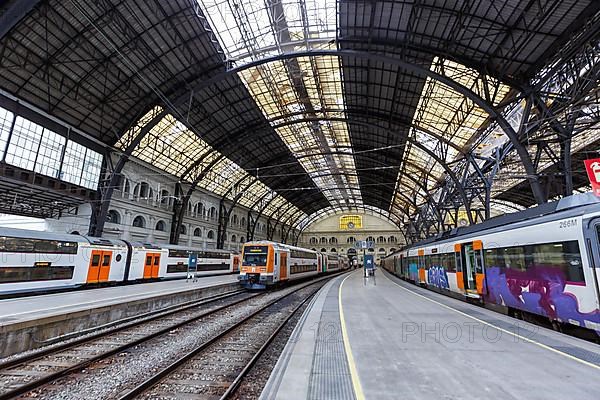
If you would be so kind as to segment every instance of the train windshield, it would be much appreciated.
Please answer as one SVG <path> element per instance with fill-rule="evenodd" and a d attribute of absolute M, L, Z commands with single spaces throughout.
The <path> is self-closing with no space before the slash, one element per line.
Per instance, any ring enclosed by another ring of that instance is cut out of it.
<path fill-rule="evenodd" d="M 243 261 L 242 265 L 247 266 L 266 266 L 267 260 L 268 246 L 245 246 L 243 256 Z"/>

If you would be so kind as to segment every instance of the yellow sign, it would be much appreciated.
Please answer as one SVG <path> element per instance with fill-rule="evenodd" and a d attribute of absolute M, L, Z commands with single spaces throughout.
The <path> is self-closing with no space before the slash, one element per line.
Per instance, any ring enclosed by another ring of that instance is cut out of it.
<path fill-rule="evenodd" d="M 345 215 L 340 217 L 339 224 L 339 228 L 343 230 L 354 229 L 361 229 L 362 227 L 362 216 L 360 215 Z"/>

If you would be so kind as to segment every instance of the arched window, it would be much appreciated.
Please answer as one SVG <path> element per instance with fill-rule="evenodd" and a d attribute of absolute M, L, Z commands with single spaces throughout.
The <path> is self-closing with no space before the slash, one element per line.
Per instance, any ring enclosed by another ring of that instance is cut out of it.
<path fill-rule="evenodd" d="M 171 194 L 167 191 L 169 190 L 162 190 L 160 194 L 160 204 L 163 205 L 169 205 L 171 200 L 170 195 Z"/>
<path fill-rule="evenodd" d="M 385 243 L 386 241 L 384 237 L 383 236 L 379 236 L 377 239 L 377 243 Z"/>
<path fill-rule="evenodd" d="M 241 244 L 245 243 L 245 238 L 246 237 L 242 236 L 240 238 L 240 243 L 243 243 Z"/>
<path fill-rule="evenodd" d="M 242 217 L 240 221 L 240 225 L 243 227 L 246 226 L 246 221 L 245 217 Z"/>
<path fill-rule="evenodd" d="M 329 243 L 332 244 L 337 244 L 338 242 L 336 237 L 332 237 L 329 239 Z"/>
<path fill-rule="evenodd" d="M 392 253 L 396 251 L 396 249 L 394 248 L 390 248 L 389 252 Z"/>
<path fill-rule="evenodd" d="M 166 231 L 166 225 L 164 221 L 160 220 L 158 221 L 157 222 L 155 228 L 156 231 L 160 231 L 162 232 Z"/>
<path fill-rule="evenodd" d="M 75 230 L 75 231 L 70 232 L 70 234 L 75 235 L 80 235 L 80 233 L 79 232 Z"/>
<path fill-rule="evenodd" d="M 369 236 L 366 240 L 366 241 L 375 242 L 375 239 L 373 237 Z"/>
<path fill-rule="evenodd" d="M 336 248 L 332 248 L 331 251 L 332 253 L 336 253 L 337 252 Z"/>
<path fill-rule="evenodd" d="M 196 237 L 201 237 L 201 228 L 198 227 L 194 229 L 193 236 Z"/>
<path fill-rule="evenodd" d="M 129 194 L 130 192 L 130 184 L 128 179 L 124 177 L 122 177 L 121 191 L 125 194 Z"/>
<path fill-rule="evenodd" d="M 231 237 L 231 242 L 234 243 L 237 241 L 237 237 L 234 233 Z"/>
<path fill-rule="evenodd" d="M 135 196 L 141 199 L 151 199 L 153 196 L 153 192 L 150 186 L 147 182 L 142 182 L 138 184 L 137 184 L 134 189 L 134 196 Z"/>
<path fill-rule="evenodd" d="M 145 228 L 146 224 L 145 218 L 141 216 L 136 216 L 133 221 L 132 226 L 135 227 L 141 228 Z"/>
<path fill-rule="evenodd" d="M 210 230 L 209 230 L 207 234 L 207 238 L 210 239 L 214 239 L 214 231 Z"/>
<path fill-rule="evenodd" d="M 233 224 L 236 225 L 238 224 L 238 217 L 235 213 L 233 216 Z"/>
<path fill-rule="evenodd" d="M 194 205 L 193 212 L 194 216 L 198 216 L 196 217 L 202 216 L 204 209 L 203 203 L 199 202 Z"/>
<path fill-rule="evenodd" d="M 312 248 L 313 251 L 316 251 L 316 248 Z"/>
<path fill-rule="evenodd" d="M 325 244 L 327 243 L 327 238 L 325 237 L 321 237 L 320 239 L 320 243 Z"/>
<path fill-rule="evenodd" d="M 182 224 L 180 227 L 180 235 L 185 235 L 187 234 L 187 230 L 186 226 Z"/>
<path fill-rule="evenodd" d="M 327 250 L 325 248 L 321 248 L 320 252 L 325 253 Z"/>
<path fill-rule="evenodd" d="M 210 210 L 210 214 L 209 214 L 211 219 L 217 218 L 216 217 L 216 209 L 215 207 L 211 207 Z"/>
<path fill-rule="evenodd" d="M 318 239 L 315 237 L 311 237 L 309 241 L 310 244 L 316 244 L 318 243 Z"/>
<path fill-rule="evenodd" d="M 395 236 L 390 236 L 388 239 L 388 243 L 396 243 L 397 240 Z"/>
<path fill-rule="evenodd" d="M 351 236 L 352 237 L 348 237 L 347 239 L 347 243 L 353 243 L 357 240 L 355 238 Z"/>
<path fill-rule="evenodd" d="M 115 224 L 120 224 L 121 222 L 121 217 L 119 213 L 115 210 L 109 210 L 108 213 L 106 222 L 109 222 Z"/>
<path fill-rule="evenodd" d="M 379 250 L 379 254 L 380 253 L 386 254 L 384 253 L 386 252 L 384 248 L 380 248 Z"/>

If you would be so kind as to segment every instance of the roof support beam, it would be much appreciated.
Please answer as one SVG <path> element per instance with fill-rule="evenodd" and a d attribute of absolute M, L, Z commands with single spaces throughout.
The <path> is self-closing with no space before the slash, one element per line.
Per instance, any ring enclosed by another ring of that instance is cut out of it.
<path fill-rule="evenodd" d="M 448 86 L 471 100 L 486 112 L 492 119 L 496 120 L 513 145 L 519 156 L 524 167 L 528 180 L 537 203 L 545 203 L 547 200 L 537 175 L 531 158 L 526 148 L 519 139 L 517 134 L 510 124 L 494 106 L 467 87 L 449 77 L 443 75 L 417 64 L 400 59 L 380 54 L 376 54 L 364 51 L 337 49 L 339 50 L 329 50 L 315 49 L 281 54 L 249 62 L 226 71 L 198 84 L 193 90 L 197 92 L 217 82 L 221 81 L 230 75 L 238 73 L 248 69 L 272 62 L 298 58 L 300 57 L 325 56 L 351 57 L 388 63 L 420 75 L 430 78 Z"/>
<path fill-rule="evenodd" d="M 103 233 L 104 226 L 107 218 L 111 200 L 115 188 L 119 185 L 121 177 L 121 172 L 135 149 L 150 130 L 166 116 L 168 112 L 163 110 L 163 111 L 155 115 L 149 122 L 144 125 L 122 153 L 109 176 L 101 182 L 99 190 L 100 198 L 98 202 L 92 207 L 92 211 L 88 233 L 90 236 L 101 237 Z"/>
<path fill-rule="evenodd" d="M 193 180 L 185 195 L 180 200 L 179 197 L 183 192 L 181 180 L 176 183 L 176 198 L 174 202 L 173 209 L 172 221 L 171 225 L 170 244 L 178 244 L 183 219 L 192 195 L 200 181 L 209 173 L 216 164 L 225 157 L 221 155 L 210 162 Z M 200 164 L 210 152 L 208 152 L 195 163 L 194 164 Z M 187 176 L 192 167 L 190 167 L 181 177 Z"/>

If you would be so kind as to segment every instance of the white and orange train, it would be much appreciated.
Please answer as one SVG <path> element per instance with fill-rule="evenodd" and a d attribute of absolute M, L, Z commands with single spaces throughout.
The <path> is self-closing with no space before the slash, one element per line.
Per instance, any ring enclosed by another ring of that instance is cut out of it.
<path fill-rule="evenodd" d="M 156 279 L 186 278 L 190 272 L 196 275 L 211 275 L 238 272 L 240 258 L 238 254 L 227 250 L 204 250 L 175 245 L 139 243 L 75 235 L 4 228 L 0 228 L 0 296 L 40 291 L 46 291 L 108 283 L 139 282 Z M 189 262 L 196 258 L 196 267 L 190 267 Z"/>
<path fill-rule="evenodd" d="M 446 294 L 499 308 L 511 315 L 526 317 L 530 315 L 549 319 L 556 329 L 569 325 L 581 327 L 600 333 L 600 199 L 590 193 L 568 197 L 517 213 L 500 216 L 476 225 L 455 229 L 431 239 L 408 246 L 386 257 L 382 263 L 386 270 L 406 280 Z"/>
<path fill-rule="evenodd" d="M 300 279 L 325 273 L 332 272 L 349 268 L 348 259 L 342 255 L 328 255 L 312 250 L 269 241 L 255 241 L 244 244 L 242 251 L 242 262 L 238 279 L 244 288 L 255 289 L 263 289 L 286 282 Z"/>

